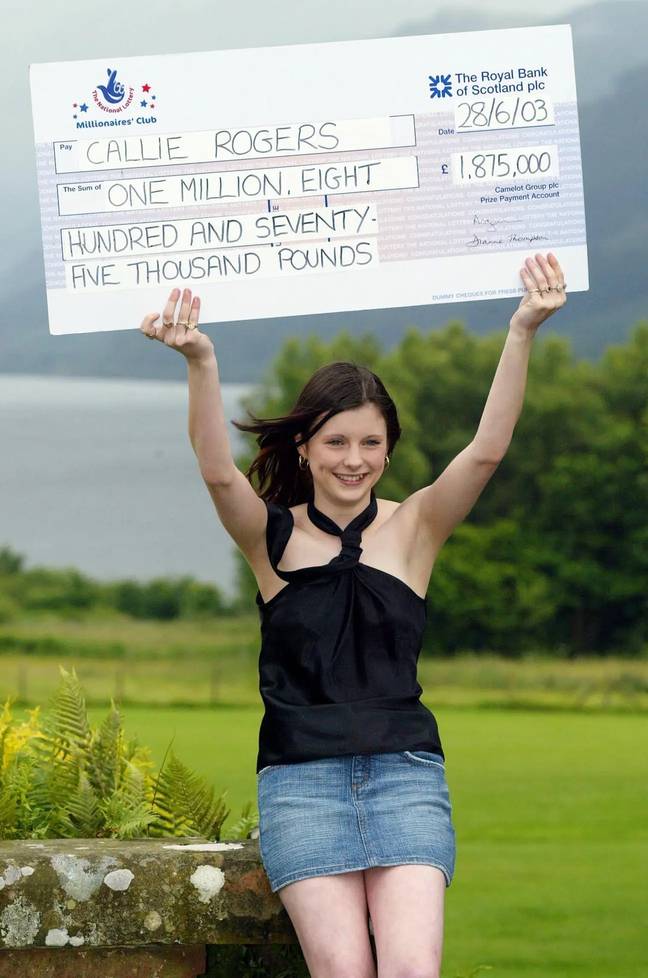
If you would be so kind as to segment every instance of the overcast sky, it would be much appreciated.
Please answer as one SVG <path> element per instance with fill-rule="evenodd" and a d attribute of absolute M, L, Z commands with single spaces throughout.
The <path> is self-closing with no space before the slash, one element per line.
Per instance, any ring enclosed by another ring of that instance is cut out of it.
<path fill-rule="evenodd" d="M 28 67 L 30 63 L 85 60 L 259 46 L 364 39 L 402 34 L 464 30 L 483 29 L 486 24 L 499 27 L 568 22 L 570 13 L 592 4 L 593 0 L 545 0 L 537 10 L 516 0 L 492 0 L 487 7 L 476 0 L 472 3 L 443 0 L 267 0 L 229 0 L 156 0 L 155 4 L 133 3 L 117 5 L 88 0 L 65 0 L 61 7 L 48 0 L 4 0 L 0 46 L 0 81 L 3 93 L 3 118 L 6 136 L 0 166 L 6 195 L 3 208 L 6 220 L 0 228 L 0 256 L 15 249 L 15 220 L 28 228 L 33 249 L 40 245 Z"/>
<path fill-rule="evenodd" d="M 153 4 L 114 5 L 85 0 L 66 0 L 60 8 L 48 0 L 5 0 L 3 7 L 3 38 L 1 44 L 9 63 L 8 82 L 25 86 L 24 72 L 13 78 L 11 66 L 37 61 L 77 60 L 108 56 L 164 53 L 279 44 L 366 38 L 385 35 L 409 22 L 433 19 L 438 15 L 473 9 L 485 12 L 479 0 L 472 3 L 443 0 L 356 0 L 242 0 L 238 3 L 215 0 L 158 0 Z M 546 24 L 549 14 L 558 18 L 593 1 L 588 0 L 543 0 L 539 19 Z M 490 0 L 488 11 L 533 19 L 533 7 L 524 5 L 518 0 Z M 4 74 L 8 66 L 6 61 L 2 68 Z"/>

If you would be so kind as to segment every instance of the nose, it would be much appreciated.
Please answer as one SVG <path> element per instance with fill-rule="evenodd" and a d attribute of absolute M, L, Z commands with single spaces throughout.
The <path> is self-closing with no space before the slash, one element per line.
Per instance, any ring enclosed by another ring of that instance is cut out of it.
<path fill-rule="evenodd" d="M 360 468 L 363 464 L 362 456 L 359 450 L 351 450 L 348 454 L 345 459 L 345 464 L 350 470 Z"/>

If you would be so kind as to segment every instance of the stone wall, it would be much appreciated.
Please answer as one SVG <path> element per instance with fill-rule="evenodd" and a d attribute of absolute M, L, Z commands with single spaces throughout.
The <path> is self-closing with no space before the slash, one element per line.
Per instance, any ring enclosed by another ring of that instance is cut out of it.
<path fill-rule="evenodd" d="M 309 978 L 292 924 L 277 895 L 272 893 L 261 862 L 257 839 L 215 843 L 189 838 L 123 840 L 90 839 L 0 841 L 0 978 L 196 978 L 199 974 L 217 978 L 238 978 L 280 975 L 284 978 Z"/>

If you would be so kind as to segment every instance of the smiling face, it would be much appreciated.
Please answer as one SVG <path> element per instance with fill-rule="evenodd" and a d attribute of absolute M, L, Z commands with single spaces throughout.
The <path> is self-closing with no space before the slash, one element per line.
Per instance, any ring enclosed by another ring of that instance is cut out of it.
<path fill-rule="evenodd" d="M 298 451 L 307 458 L 314 485 L 314 504 L 321 509 L 318 500 L 327 500 L 334 506 L 350 500 L 355 504 L 369 498 L 370 489 L 379 479 L 385 469 L 385 457 L 388 453 L 386 424 L 382 414 L 374 403 L 365 403 L 360 407 L 341 412 L 332 416 L 305 444 L 298 447 Z"/>

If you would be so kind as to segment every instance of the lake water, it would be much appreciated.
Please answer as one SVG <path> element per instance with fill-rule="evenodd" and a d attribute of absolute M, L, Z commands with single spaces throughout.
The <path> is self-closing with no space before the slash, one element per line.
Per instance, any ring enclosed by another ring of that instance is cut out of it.
<path fill-rule="evenodd" d="M 25 566 L 73 567 L 99 580 L 130 577 L 143 581 L 157 576 L 186 575 L 219 586 L 228 597 L 234 594 L 234 544 L 222 526 L 203 481 L 188 435 L 188 383 L 136 380 L 0 375 L 0 546 L 8 546 L 24 556 Z M 245 419 L 240 401 L 251 385 L 223 384 L 222 394 L 226 418 Z M 231 423 L 228 430 L 234 456 L 243 448 L 243 436 Z"/>

